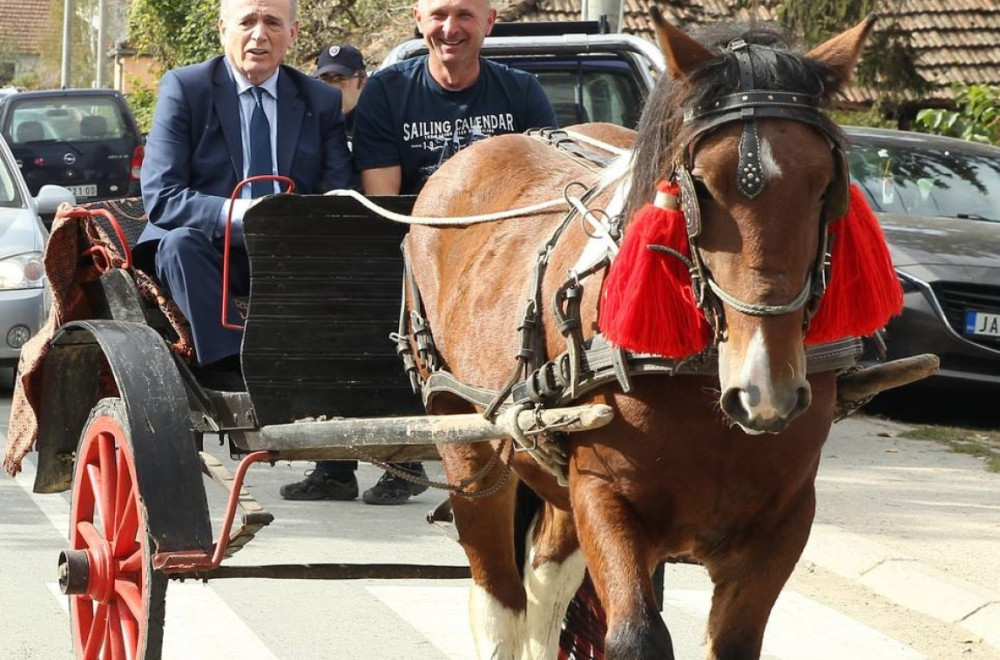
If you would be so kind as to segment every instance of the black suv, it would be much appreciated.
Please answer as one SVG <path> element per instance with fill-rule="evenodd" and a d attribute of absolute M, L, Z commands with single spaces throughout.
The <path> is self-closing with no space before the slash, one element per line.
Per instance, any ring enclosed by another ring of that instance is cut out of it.
<path fill-rule="evenodd" d="M 139 195 L 139 174 L 143 156 L 142 138 L 125 98 L 118 91 L 101 89 L 71 89 L 16 92 L 0 97 L 0 130 L 11 148 L 32 195 L 36 195 L 44 184 L 55 184 L 68 188 L 80 202 Z"/>

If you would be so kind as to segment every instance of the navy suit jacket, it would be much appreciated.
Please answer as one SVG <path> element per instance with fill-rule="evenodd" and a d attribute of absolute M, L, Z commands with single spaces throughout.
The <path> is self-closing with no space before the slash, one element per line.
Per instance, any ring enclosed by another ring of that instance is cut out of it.
<path fill-rule="evenodd" d="M 181 227 L 197 228 L 218 240 L 223 233 L 218 221 L 221 209 L 244 173 L 239 101 L 236 86 L 221 55 L 199 64 L 172 70 L 163 76 L 141 172 L 142 197 L 149 220 L 138 244 L 159 239 L 169 230 Z M 351 186 L 351 165 L 339 90 L 283 64 L 278 79 L 277 118 L 277 172 L 295 180 L 295 193 L 314 194 Z"/>

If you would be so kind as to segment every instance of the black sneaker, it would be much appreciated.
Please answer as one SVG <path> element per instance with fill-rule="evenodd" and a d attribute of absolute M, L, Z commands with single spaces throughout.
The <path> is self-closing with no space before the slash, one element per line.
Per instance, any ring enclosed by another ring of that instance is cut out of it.
<path fill-rule="evenodd" d="M 305 473 L 305 478 L 301 481 L 284 485 L 279 490 L 280 495 L 287 500 L 326 500 L 349 501 L 358 498 L 359 489 L 354 473 L 348 477 L 332 476 L 321 470 L 310 470 Z"/>
<path fill-rule="evenodd" d="M 362 497 L 365 503 L 373 505 L 398 505 L 406 503 L 410 497 L 418 495 L 427 490 L 427 485 L 414 483 L 396 476 L 386 471 L 375 486 L 365 491 Z M 428 478 L 421 464 L 418 472 L 413 472 L 414 476 L 424 479 Z"/>

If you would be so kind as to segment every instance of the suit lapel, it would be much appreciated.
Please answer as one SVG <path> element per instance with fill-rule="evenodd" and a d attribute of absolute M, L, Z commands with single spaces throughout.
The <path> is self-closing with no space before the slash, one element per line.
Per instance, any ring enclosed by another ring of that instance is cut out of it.
<path fill-rule="evenodd" d="M 236 85 L 228 71 L 225 63 L 221 57 L 215 68 L 213 79 L 213 102 L 231 159 L 237 182 L 243 178 L 243 147 L 239 103 L 236 92 Z"/>
<path fill-rule="evenodd" d="M 286 68 L 282 66 L 282 72 L 278 77 L 278 100 L 277 165 L 279 174 L 290 176 L 295 153 L 305 112 L 305 105 L 300 96 L 298 87 L 293 81 L 290 74 Z"/>

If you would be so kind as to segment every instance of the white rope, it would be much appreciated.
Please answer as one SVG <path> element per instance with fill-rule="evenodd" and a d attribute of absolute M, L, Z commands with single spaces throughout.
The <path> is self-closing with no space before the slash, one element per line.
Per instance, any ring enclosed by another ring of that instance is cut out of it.
<path fill-rule="evenodd" d="M 402 224 L 436 226 L 464 226 L 524 216 L 538 213 L 566 205 L 567 201 L 564 197 L 528 206 L 487 214 L 469 216 L 437 217 L 411 216 L 398 213 L 380 206 L 355 190 L 345 189 L 326 191 L 327 196 L 352 197 L 370 211 L 383 218 Z M 630 150 L 623 150 L 606 143 L 572 131 L 563 131 L 570 137 L 618 156 L 631 154 Z M 595 192 L 595 196 L 605 190 L 612 181 L 602 182 Z"/>
<path fill-rule="evenodd" d="M 619 148 L 607 143 L 574 131 L 567 130 L 563 130 L 567 136 L 575 140 L 598 148 L 602 150 L 620 157 L 630 155 L 632 150 Z"/>
<path fill-rule="evenodd" d="M 551 209 L 567 205 L 566 199 L 561 198 L 524 207 L 494 213 L 469 216 L 441 217 L 428 217 L 404 215 L 379 206 L 357 191 L 348 189 L 328 191 L 325 195 L 331 196 L 352 197 L 370 211 L 386 219 L 403 224 L 436 226 L 449 225 L 471 225 L 534 214 Z"/>
<path fill-rule="evenodd" d="M 469 216 L 439 217 L 425 217 L 400 214 L 380 206 L 376 204 L 359 192 L 349 189 L 330 190 L 324 195 L 329 196 L 352 197 L 373 213 L 389 220 L 400 223 L 414 225 L 439 226 L 464 226 L 529 215 L 570 204 L 581 204 L 576 198 L 569 196 L 532 205 L 494 213 Z M 594 197 L 600 194 L 613 182 L 607 181 L 600 183 L 594 192 Z"/>

